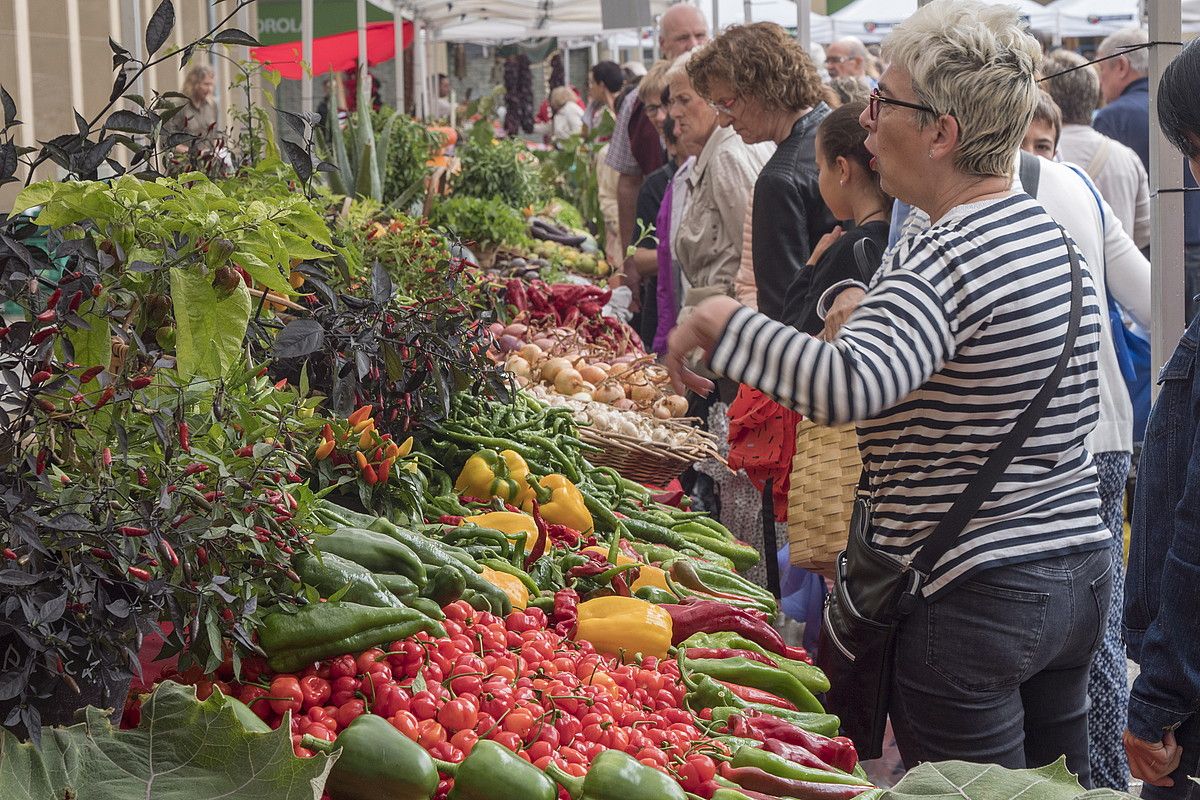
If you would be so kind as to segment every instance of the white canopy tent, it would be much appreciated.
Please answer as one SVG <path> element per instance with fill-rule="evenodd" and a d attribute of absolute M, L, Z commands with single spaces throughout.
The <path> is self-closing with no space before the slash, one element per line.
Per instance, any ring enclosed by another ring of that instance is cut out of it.
<path fill-rule="evenodd" d="M 834 37 L 855 36 L 866 42 L 876 42 L 880 41 L 896 26 L 916 11 L 918 4 L 917 0 L 857 0 L 830 16 Z M 1002 3 L 1013 6 L 1027 19 L 1031 28 L 1050 32 L 1054 31 L 1055 15 L 1046 7 L 1032 0 L 983 0 L 987 2 Z M 814 40 L 821 41 L 814 35 Z"/>
<path fill-rule="evenodd" d="M 1140 26 L 1141 16 L 1138 0 L 1056 0 L 1046 7 L 1057 16 L 1056 34 L 1059 38 L 1072 37 L 1102 37 L 1125 28 Z"/>

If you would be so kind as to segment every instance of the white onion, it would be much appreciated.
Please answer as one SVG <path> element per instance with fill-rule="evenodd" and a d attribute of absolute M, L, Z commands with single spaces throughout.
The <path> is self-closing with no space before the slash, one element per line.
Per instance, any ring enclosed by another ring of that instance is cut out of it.
<path fill-rule="evenodd" d="M 542 358 L 544 354 L 542 349 L 535 344 L 531 343 L 523 346 L 519 349 L 518 354 L 532 364 Z"/>
<path fill-rule="evenodd" d="M 679 395 L 672 394 L 665 397 L 662 402 L 670 410 L 672 417 L 682 417 L 686 415 L 688 410 L 688 402 L 686 398 Z"/>
<path fill-rule="evenodd" d="M 558 371 L 553 379 L 554 387 L 558 392 L 569 396 L 575 394 L 583 389 L 584 382 L 578 370 L 571 367 L 567 367 Z"/>
<path fill-rule="evenodd" d="M 578 368 L 583 379 L 593 384 L 597 384 L 609 377 L 606 372 L 595 365 L 591 364 L 584 364 Z"/>
<path fill-rule="evenodd" d="M 514 354 L 510 356 L 506 363 L 507 370 L 515 375 L 526 378 L 530 377 L 531 371 L 531 367 L 529 361 L 522 356 Z"/>
<path fill-rule="evenodd" d="M 566 358 L 556 357 L 547 360 L 541 367 L 541 379 L 548 382 L 553 382 L 559 373 L 565 369 L 571 368 L 570 362 Z"/>
<path fill-rule="evenodd" d="M 593 394 L 594 399 L 598 402 L 604 403 L 612 405 L 621 400 L 626 399 L 625 391 L 620 385 L 614 382 L 608 382 L 599 386 Z"/>

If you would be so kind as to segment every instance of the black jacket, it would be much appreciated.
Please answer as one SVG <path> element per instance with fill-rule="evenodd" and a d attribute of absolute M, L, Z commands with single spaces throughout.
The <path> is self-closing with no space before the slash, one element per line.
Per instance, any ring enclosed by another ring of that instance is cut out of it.
<path fill-rule="evenodd" d="M 861 280 L 865 277 L 860 270 L 854 254 L 854 244 L 865 237 L 872 240 L 874 247 L 867 249 L 870 258 L 869 271 L 872 275 L 879 267 L 878 259 L 886 249 L 889 229 L 889 221 L 877 221 L 854 227 L 852 222 L 844 223 L 845 233 L 829 247 L 815 264 L 800 271 L 787 293 L 780 321 L 810 335 L 816 335 L 824 329 L 824 321 L 817 315 L 817 306 L 821 296 L 833 285 L 847 279 Z"/>
<path fill-rule="evenodd" d="M 784 303 L 788 288 L 807 261 L 816 242 L 837 224 L 820 195 L 815 157 L 815 137 L 817 126 L 831 112 L 827 104 L 821 103 L 796 122 L 790 135 L 778 147 L 775 153 L 764 166 L 755 184 L 752 218 L 752 253 L 759 311 L 776 320 L 782 319 Z"/>

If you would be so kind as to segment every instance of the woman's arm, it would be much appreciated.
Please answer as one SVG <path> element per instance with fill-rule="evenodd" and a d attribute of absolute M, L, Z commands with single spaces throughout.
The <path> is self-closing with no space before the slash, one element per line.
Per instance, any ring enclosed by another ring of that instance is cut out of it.
<path fill-rule="evenodd" d="M 955 341 L 948 321 L 956 316 L 954 295 L 942 297 L 926 279 L 909 270 L 898 270 L 877 283 L 833 342 L 825 342 L 744 308 L 728 297 L 704 302 L 672 335 L 667 363 L 678 388 L 688 387 L 702 392 L 708 387 L 703 380 L 685 373 L 684 357 L 697 346 L 711 354 L 710 365 L 716 373 L 760 390 L 820 424 L 840 424 L 874 417 L 926 382 L 954 353 Z"/>
<path fill-rule="evenodd" d="M 1122 226 L 1114 211 L 1102 200 L 1104 211 L 1105 226 L 1104 237 L 1105 281 L 1108 292 L 1133 318 L 1140 325 L 1149 331 L 1152 317 L 1150 294 L 1150 264 L 1138 249 L 1136 244 Z"/>

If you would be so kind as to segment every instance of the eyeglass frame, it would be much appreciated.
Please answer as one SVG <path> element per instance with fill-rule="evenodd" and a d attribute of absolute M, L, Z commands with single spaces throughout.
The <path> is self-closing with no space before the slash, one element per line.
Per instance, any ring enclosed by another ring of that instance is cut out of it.
<path fill-rule="evenodd" d="M 729 116 L 733 116 L 732 108 L 739 98 L 736 96 L 723 103 L 719 103 L 710 99 L 705 101 L 708 106 L 719 115 Z"/>
<path fill-rule="evenodd" d="M 869 119 L 873 122 L 877 121 L 879 116 L 880 104 L 891 105 L 929 113 L 940 117 L 940 112 L 928 106 L 886 97 L 881 94 L 879 88 L 877 87 L 872 89 L 869 96 L 868 109 Z"/>

